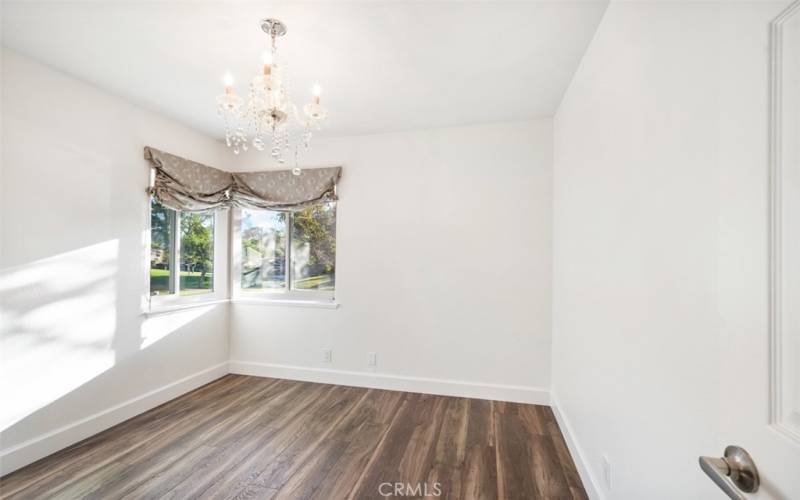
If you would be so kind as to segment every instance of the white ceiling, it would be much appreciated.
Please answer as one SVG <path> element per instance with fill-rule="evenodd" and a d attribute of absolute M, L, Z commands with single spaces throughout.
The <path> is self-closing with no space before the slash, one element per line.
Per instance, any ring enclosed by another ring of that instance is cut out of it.
<path fill-rule="evenodd" d="M 331 117 L 326 129 L 333 136 L 528 119 L 553 115 L 606 7 L 605 1 L 572 2 L 436 2 L 208 3 L 148 2 L 74 3 L 4 2 L 2 8 L 3 43 L 10 48 L 216 137 L 222 137 L 222 128 L 215 109 L 215 98 L 222 90 L 221 76 L 229 69 L 237 79 L 238 92 L 260 68 L 260 55 L 268 43 L 258 24 L 262 17 L 277 17 L 287 24 L 289 33 L 278 41 L 279 52 L 288 62 L 294 99 L 304 103 L 315 80 L 320 82 Z"/>

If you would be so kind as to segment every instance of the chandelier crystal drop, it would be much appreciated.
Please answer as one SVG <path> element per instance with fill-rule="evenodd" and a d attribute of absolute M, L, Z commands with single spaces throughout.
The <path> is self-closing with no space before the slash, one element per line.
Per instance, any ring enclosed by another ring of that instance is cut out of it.
<path fill-rule="evenodd" d="M 262 56 L 262 70 L 251 79 L 246 100 L 235 93 L 233 75 L 227 73 L 224 78 L 224 94 L 217 96 L 217 110 L 224 122 L 226 143 L 236 155 L 252 147 L 259 151 L 269 149 L 271 156 L 281 163 L 285 162 L 286 155 L 293 153 L 296 167 L 300 148 L 308 149 L 313 130 L 319 130 L 327 117 L 327 112 L 320 102 L 321 90 L 319 84 L 314 85 L 311 100 L 299 110 L 291 98 L 288 73 L 285 62 L 280 59 L 277 50 L 276 39 L 286 33 L 286 26 L 279 20 L 267 18 L 261 21 L 261 29 L 270 36 L 270 46 Z M 299 174 L 299 168 L 294 168 L 295 175 Z"/>

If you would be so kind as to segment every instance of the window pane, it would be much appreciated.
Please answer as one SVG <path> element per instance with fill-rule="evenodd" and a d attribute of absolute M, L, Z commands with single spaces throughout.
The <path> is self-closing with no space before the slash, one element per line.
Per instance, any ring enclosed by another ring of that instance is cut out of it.
<path fill-rule="evenodd" d="M 306 290 L 333 290 L 335 285 L 336 219 L 336 203 L 330 202 L 312 207 L 294 214 L 292 228 L 292 277 L 293 289 Z"/>
<path fill-rule="evenodd" d="M 213 259 L 214 237 L 214 213 L 180 213 L 180 224 L 181 237 L 180 246 L 180 295 L 189 295 L 213 292 Z"/>
<path fill-rule="evenodd" d="M 151 254 L 150 277 L 150 295 L 162 295 L 174 293 L 173 284 L 171 277 L 171 267 L 173 251 L 175 210 L 164 207 L 152 198 L 151 203 Z"/>
<path fill-rule="evenodd" d="M 250 291 L 266 289 L 283 289 L 286 285 L 286 233 L 287 217 L 285 213 L 265 210 L 252 210 L 242 209 L 241 233 L 242 255 L 241 271 L 241 288 L 245 291 Z"/>

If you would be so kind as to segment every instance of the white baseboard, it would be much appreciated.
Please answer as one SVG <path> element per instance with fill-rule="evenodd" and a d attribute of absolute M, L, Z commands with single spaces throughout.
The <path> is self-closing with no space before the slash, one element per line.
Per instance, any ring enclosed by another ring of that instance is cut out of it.
<path fill-rule="evenodd" d="M 390 390 L 504 401 L 544 405 L 550 405 L 549 390 L 537 387 L 480 383 L 404 376 L 365 372 L 346 371 L 243 361 L 230 361 L 229 366 L 230 373 L 276 378 Z"/>
<path fill-rule="evenodd" d="M 588 497 L 592 500 L 605 500 L 605 496 L 596 477 L 592 472 L 586 459 L 585 454 L 575 438 L 575 435 L 565 414 L 562 412 L 557 400 L 556 395 L 551 393 L 551 407 L 562 434 L 566 442 L 573 460 L 575 464 Z"/>
<path fill-rule="evenodd" d="M 4 450 L 0 451 L 0 477 L 111 427 L 223 376 L 228 373 L 228 362 L 224 362 L 193 374 L 110 408 Z"/>

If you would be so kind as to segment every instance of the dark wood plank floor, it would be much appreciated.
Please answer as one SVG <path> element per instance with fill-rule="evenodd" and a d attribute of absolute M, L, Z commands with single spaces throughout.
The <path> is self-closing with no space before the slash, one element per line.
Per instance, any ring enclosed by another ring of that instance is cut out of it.
<path fill-rule="evenodd" d="M 317 499 L 322 500 L 386 498 L 381 493 L 403 493 L 405 498 L 435 497 L 453 499 L 583 499 L 587 497 L 549 407 L 376 390 L 235 375 L 231 374 L 0 479 L 0 498 L 94 499 L 191 498 Z"/>

